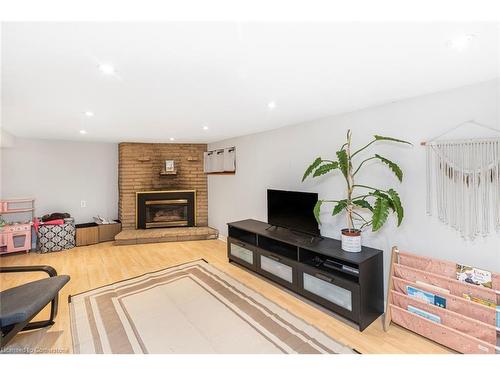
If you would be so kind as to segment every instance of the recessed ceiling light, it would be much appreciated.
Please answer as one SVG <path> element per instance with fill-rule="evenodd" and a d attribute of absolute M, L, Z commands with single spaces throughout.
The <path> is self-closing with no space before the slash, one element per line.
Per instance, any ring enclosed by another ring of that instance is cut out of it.
<path fill-rule="evenodd" d="M 203 126 L 203 128 L 202 129 L 206 131 L 207 130 L 209 129 L 208 126 Z"/>
<path fill-rule="evenodd" d="M 84 111 L 85 116 L 89 117 L 93 117 L 94 115 L 94 113 L 90 111 L 86 111 L 85 113 Z"/>
<path fill-rule="evenodd" d="M 170 141 L 174 141 L 176 139 L 172 137 L 169 138 Z"/>
<path fill-rule="evenodd" d="M 87 134 L 87 131 L 83 129 L 78 132 L 83 135 Z"/>
<path fill-rule="evenodd" d="M 457 37 L 448 41 L 447 44 L 448 47 L 455 50 L 460 52 L 468 48 L 470 45 L 472 41 L 475 36 L 474 34 L 466 34 Z"/>
<path fill-rule="evenodd" d="M 272 101 L 268 103 L 268 108 L 272 110 L 276 108 L 276 103 L 273 101 Z"/>
<path fill-rule="evenodd" d="M 101 64 L 99 65 L 99 69 L 103 74 L 110 75 L 111 75 L 115 73 L 115 69 L 113 65 L 109 64 Z"/>

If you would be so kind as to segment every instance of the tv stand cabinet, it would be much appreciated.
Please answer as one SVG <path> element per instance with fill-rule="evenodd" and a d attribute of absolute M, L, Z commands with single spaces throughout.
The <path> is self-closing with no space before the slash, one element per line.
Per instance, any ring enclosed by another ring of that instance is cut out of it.
<path fill-rule="evenodd" d="M 384 296 L 383 289 L 383 254 L 381 250 L 364 247 L 360 253 L 351 253 L 341 250 L 341 241 L 325 237 L 312 241 L 310 236 L 300 235 L 285 228 L 269 229 L 269 224 L 251 219 L 228 223 L 227 249 L 229 261 L 237 263 L 323 306 L 357 324 L 361 332 L 383 313 Z"/>

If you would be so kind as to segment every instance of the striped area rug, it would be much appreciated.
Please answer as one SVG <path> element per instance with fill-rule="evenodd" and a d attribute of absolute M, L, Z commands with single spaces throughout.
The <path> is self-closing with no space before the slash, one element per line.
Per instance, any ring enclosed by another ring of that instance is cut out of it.
<path fill-rule="evenodd" d="M 151 273 L 72 296 L 70 304 L 71 327 L 74 353 L 190 353 L 218 353 L 222 354 L 237 353 L 259 354 L 264 353 L 356 353 L 258 293 L 240 283 L 203 260 L 199 260 Z"/>

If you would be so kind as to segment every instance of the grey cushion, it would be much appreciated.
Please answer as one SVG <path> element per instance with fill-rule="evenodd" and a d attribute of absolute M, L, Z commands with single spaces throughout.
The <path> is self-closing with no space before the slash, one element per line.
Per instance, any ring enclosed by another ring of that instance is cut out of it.
<path fill-rule="evenodd" d="M 0 292 L 0 327 L 4 327 L 28 320 L 35 314 L 42 310 L 57 294 L 70 279 L 66 274 L 58 276 L 46 278 L 25 284 Z"/>

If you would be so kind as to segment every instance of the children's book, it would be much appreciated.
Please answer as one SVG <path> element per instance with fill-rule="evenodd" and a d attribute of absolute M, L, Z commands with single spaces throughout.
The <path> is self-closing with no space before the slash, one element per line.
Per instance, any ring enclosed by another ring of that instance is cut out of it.
<path fill-rule="evenodd" d="M 407 310 L 410 312 L 414 313 L 427 319 L 437 323 L 441 323 L 441 318 L 437 315 L 433 314 L 423 310 L 410 305 L 409 304 Z"/>
<path fill-rule="evenodd" d="M 457 280 L 468 283 L 476 285 L 480 285 L 492 289 L 492 277 L 491 272 L 477 268 L 472 267 L 467 265 L 457 264 L 456 267 L 456 276 Z"/>
<path fill-rule="evenodd" d="M 418 280 L 416 280 L 416 284 L 438 291 L 445 294 L 450 294 L 450 291 L 447 289 L 437 286 L 431 284 Z"/>
<path fill-rule="evenodd" d="M 471 294 L 464 293 L 463 296 L 464 298 L 474 302 L 482 304 L 486 306 L 495 308 L 496 307 L 496 303 L 494 302 L 470 295 Z"/>
<path fill-rule="evenodd" d="M 496 309 L 496 326 L 499 330 L 500 328 L 500 306 L 497 306 Z"/>
<path fill-rule="evenodd" d="M 420 299 L 429 304 L 432 304 L 442 308 L 446 308 L 446 298 L 439 296 L 434 294 L 411 286 L 407 286 L 407 294 L 410 296 Z"/>

